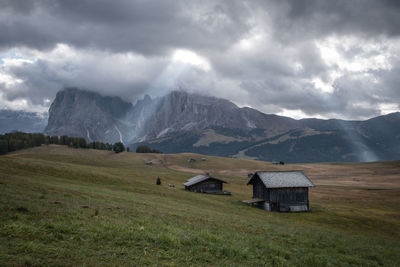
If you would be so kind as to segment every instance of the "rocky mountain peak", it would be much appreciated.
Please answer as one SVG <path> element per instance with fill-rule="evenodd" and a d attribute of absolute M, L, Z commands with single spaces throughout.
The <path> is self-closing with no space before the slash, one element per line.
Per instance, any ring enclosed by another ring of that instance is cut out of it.
<path fill-rule="evenodd" d="M 139 140 L 146 140 L 168 136 L 177 132 L 194 131 L 200 131 L 212 127 L 217 127 L 239 129 L 261 128 L 276 133 L 295 127 L 296 121 L 291 119 L 274 115 L 267 115 L 250 108 L 240 108 L 233 103 L 225 99 L 194 94 L 183 91 L 173 91 L 161 98 L 153 99 L 147 94 L 133 105 L 124 101 L 118 97 L 103 96 L 99 94 L 74 88 L 68 88 L 59 92 L 49 110 L 49 118 L 45 133 L 52 135 L 60 135 L 83 136 L 90 140 L 112 142 L 121 140 L 127 143 Z"/>
<path fill-rule="evenodd" d="M 132 104 L 124 101 L 118 97 L 103 96 L 97 93 L 76 89 L 78 88 L 67 88 L 57 93 L 56 97 L 49 109 L 49 115 L 48 124 L 44 132 L 49 135 L 64 135 L 84 137 L 91 141 L 107 141 L 122 140 L 121 132 L 127 127 L 117 119 L 124 116 L 132 108 Z"/>

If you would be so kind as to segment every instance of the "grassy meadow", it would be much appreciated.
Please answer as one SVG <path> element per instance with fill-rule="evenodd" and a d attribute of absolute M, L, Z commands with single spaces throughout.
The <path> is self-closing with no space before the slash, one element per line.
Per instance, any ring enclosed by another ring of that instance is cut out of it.
<path fill-rule="evenodd" d="M 279 166 L 265 162 L 187 154 L 164 155 L 158 154 L 115 153 L 108 151 L 69 148 L 61 146 L 50 145 L 15 152 L 0 157 L 0 266 L 36 266 L 51 265 L 74 266 L 134 266 L 151 265 L 176 266 L 400 266 L 400 161 L 356 164 L 290 164 Z M 250 199 L 252 195 L 252 186 L 246 186 L 248 173 L 257 170 L 303 170 L 317 186 L 310 191 L 311 213 L 272 213 L 243 204 L 241 200 Z M 223 196 L 194 193 L 183 190 L 183 182 L 196 174 L 207 172 L 228 182 L 224 189 L 232 192 L 232 196 Z M 155 185 L 157 177 L 161 178 L 162 186 Z M 191 156 L 199 160 L 193 163 L 187 161 Z M 149 166 L 144 163 L 150 160 L 155 164 Z"/>

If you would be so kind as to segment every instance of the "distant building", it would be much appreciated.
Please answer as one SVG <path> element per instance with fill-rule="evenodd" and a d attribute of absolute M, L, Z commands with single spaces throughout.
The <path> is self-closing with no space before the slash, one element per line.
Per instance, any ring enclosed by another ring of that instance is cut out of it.
<path fill-rule="evenodd" d="M 186 190 L 196 192 L 200 192 L 214 194 L 230 194 L 230 192 L 223 191 L 223 183 L 227 183 L 226 182 L 220 179 L 212 177 L 207 174 L 208 175 L 198 175 L 189 179 L 184 183 L 185 189 Z"/>
<path fill-rule="evenodd" d="M 253 185 L 253 200 L 246 200 L 243 202 L 271 211 L 292 211 L 290 212 L 306 211 L 310 211 L 308 193 L 310 187 L 314 187 L 314 185 L 304 173 L 303 171 L 264 171 L 262 172 L 256 172 L 251 178 L 248 183 Z"/>

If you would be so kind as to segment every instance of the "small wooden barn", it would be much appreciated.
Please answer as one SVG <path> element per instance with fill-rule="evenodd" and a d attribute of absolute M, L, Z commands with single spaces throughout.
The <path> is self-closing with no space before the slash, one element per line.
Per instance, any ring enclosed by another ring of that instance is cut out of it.
<path fill-rule="evenodd" d="M 303 171 L 265 171 L 261 172 L 256 172 L 247 183 L 253 185 L 253 199 L 243 202 L 271 211 L 288 211 L 293 212 L 306 211 L 310 211 L 308 193 L 310 187 L 314 187 L 314 185 L 309 178 L 305 175 Z"/>
<path fill-rule="evenodd" d="M 185 189 L 186 190 L 195 192 L 199 192 L 217 194 L 224 194 L 223 187 L 223 183 L 227 183 L 226 182 L 220 179 L 212 177 L 208 175 L 198 175 L 189 179 L 184 183 Z"/>

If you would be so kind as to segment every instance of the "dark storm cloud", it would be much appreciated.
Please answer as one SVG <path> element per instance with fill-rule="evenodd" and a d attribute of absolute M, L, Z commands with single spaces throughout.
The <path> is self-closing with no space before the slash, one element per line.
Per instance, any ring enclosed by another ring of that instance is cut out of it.
<path fill-rule="evenodd" d="M 10 9 L 14 12 L 18 14 L 22 14 L 25 15 L 29 13 L 33 10 L 35 3 L 34 1 L 16 0 L 3 0 L 1 3 L 1 7 L 4 9 Z"/>
<path fill-rule="evenodd" d="M 253 25 L 251 21 L 257 16 L 258 22 L 272 24 L 276 39 L 283 38 L 287 41 L 296 42 L 300 39 L 332 34 L 351 34 L 396 36 L 400 34 L 400 5 L 398 1 L 354 0 L 323 1 L 317 0 L 251 1 L 175 1 L 171 0 L 159 1 L 122 0 L 116 1 L 99 0 L 94 2 L 87 0 L 78 1 L 50 0 L 24 1 L 20 0 L 8 0 L 0 2 L 0 29 L 2 33 L 0 37 L 0 46 L 9 47 L 19 45 L 42 49 L 52 47 L 58 43 L 65 43 L 75 46 L 94 47 L 117 51 L 133 51 L 146 54 L 159 54 L 178 47 L 199 50 L 209 49 L 214 50 L 224 50 L 241 37 L 247 34 Z"/>
<path fill-rule="evenodd" d="M 400 103 L 400 93 L 398 89 L 400 68 L 398 41 L 400 37 L 400 2 L 384 0 L 342 0 L 332 1 L 310 0 L 254 1 L 178 1 L 172 0 L 154 1 L 128 0 L 110 1 L 106 0 L 88 1 L 39 0 L 35 1 L 13 0 L 0 1 L 0 49 L 6 57 L 14 50 L 22 49 L 30 61 L 24 64 L 0 63 L 0 97 L 7 101 L 27 99 L 30 104 L 47 106 L 42 102 L 47 98 L 52 100 L 57 90 L 68 85 L 92 90 L 108 95 L 117 95 L 133 101 L 144 94 L 168 86 L 182 87 L 190 91 L 204 93 L 227 98 L 241 105 L 249 105 L 267 112 L 274 113 L 286 110 L 300 110 L 308 116 L 318 115 L 328 117 L 363 118 L 381 114 L 380 104 Z M 207 60 L 212 68 L 208 72 L 194 65 L 178 73 L 171 57 L 176 49 L 188 49 Z M 328 63 L 317 44 L 330 39 L 340 40 L 332 45 L 341 58 Z M 18 83 L 1 83 L 1 74 L 23 81 Z M 320 82 L 333 85 L 331 92 L 322 90 L 316 83 L 316 77 Z M 359 68 L 352 66 L 350 62 L 358 62 Z"/>
<path fill-rule="evenodd" d="M 86 0 L 78 1 L 51 1 L 41 0 L 30 6 L 23 6 L 20 1 L 7 1 L 2 4 L 0 30 L 2 34 L 0 38 L 0 45 L 4 47 L 18 46 L 18 45 L 41 49 L 53 47 L 56 43 L 66 43 L 78 47 L 92 47 L 116 51 L 133 51 L 145 54 L 155 54 L 164 53 L 177 47 L 195 49 L 224 49 L 242 34 L 247 31 L 249 26 L 246 22 L 248 15 L 240 2 L 234 3 L 227 3 L 220 1 L 206 1 L 201 5 L 194 2 L 187 2 L 167 0 L 163 1 L 132 1 L 128 0 L 112 1 L 101 0 L 95 2 Z"/>
<path fill-rule="evenodd" d="M 287 39 L 292 40 L 296 38 L 306 38 L 333 34 L 359 34 L 365 36 L 387 35 L 388 36 L 399 36 L 400 32 L 400 5 L 398 0 L 384 0 L 380 1 L 372 0 L 339 0 L 331 1 L 309 0 L 285 0 L 279 1 L 273 14 L 274 17 L 275 29 Z"/>
<path fill-rule="evenodd" d="M 249 8 L 266 12 L 273 16 L 278 26 L 283 26 L 282 30 L 293 29 L 311 33 L 351 32 L 358 31 L 363 33 L 396 35 L 400 33 L 399 1 L 379 0 L 343 0 L 331 1 L 309 0 L 265 1 L 247 3 L 243 1 L 174 1 L 170 0 L 160 1 L 131 1 L 126 0 L 114 1 L 100 0 L 95 2 L 87 0 L 78 1 L 50 0 L 25 1 L 21 0 L 7 0 L 1 2 L 2 15 L 8 14 L 9 23 L 13 24 L 17 21 L 26 25 L 37 26 L 36 32 L 46 32 L 49 36 L 48 40 L 55 42 L 70 40 L 72 44 L 86 43 L 73 36 L 84 37 L 84 34 L 91 33 L 83 39 L 95 38 L 96 42 L 101 40 L 106 47 L 113 48 L 113 42 L 107 42 L 106 36 L 120 37 L 116 48 L 127 47 L 139 39 L 145 40 L 164 40 L 165 36 L 170 36 L 171 45 L 177 45 L 174 40 L 198 46 L 209 43 L 207 39 L 212 37 L 221 40 L 231 41 L 248 29 Z M 57 32 L 68 28 L 69 31 Z M 95 44 L 102 45 L 101 41 Z M 219 45 L 214 42 L 212 46 Z"/>

